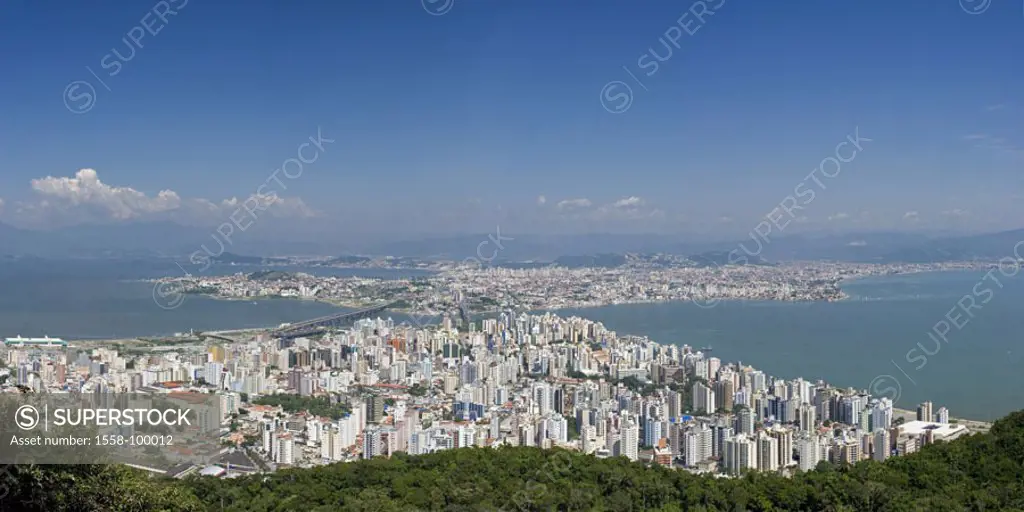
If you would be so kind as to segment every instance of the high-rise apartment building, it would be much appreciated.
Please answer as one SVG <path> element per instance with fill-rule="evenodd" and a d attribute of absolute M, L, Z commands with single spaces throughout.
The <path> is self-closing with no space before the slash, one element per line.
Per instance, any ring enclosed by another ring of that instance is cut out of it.
<path fill-rule="evenodd" d="M 757 468 L 762 471 L 769 471 L 773 472 L 779 469 L 778 451 L 779 453 L 778 440 L 762 431 L 757 438 Z"/>
<path fill-rule="evenodd" d="M 805 432 L 812 432 L 816 426 L 816 408 L 808 403 L 803 403 L 800 408 L 799 420 L 798 422 L 801 430 Z"/>
<path fill-rule="evenodd" d="M 778 461 L 779 467 L 787 467 L 793 465 L 793 431 L 789 428 L 776 426 L 768 431 L 768 434 L 776 440 L 778 444 Z"/>
<path fill-rule="evenodd" d="M 721 410 L 732 411 L 734 403 L 735 388 L 732 379 L 728 380 L 720 380 L 714 384 L 714 393 L 716 402 L 715 404 L 716 410 Z"/>
<path fill-rule="evenodd" d="M 742 434 L 753 435 L 755 426 L 755 420 L 753 411 L 749 409 L 745 408 L 740 410 L 736 417 L 736 424 L 735 428 L 736 432 Z"/>
<path fill-rule="evenodd" d="M 725 455 L 724 459 L 726 472 L 732 475 L 739 475 L 745 471 L 757 468 L 757 460 L 756 445 L 754 441 L 744 434 L 739 434 L 725 442 Z"/>
<path fill-rule="evenodd" d="M 695 411 L 703 411 L 707 413 L 712 413 L 716 411 L 715 404 L 716 400 L 714 391 L 709 387 L 700 382 L 695 382 L 693 386 L 693 402 Z"/>
<path fill-rule="evenodd" d="M 622 428 L 621 435 L 621 454 L 633 461 L 639 460 L 639 425 L 631 418 L 627 419 Z"/>
<path fill-rule="evenodd" d="M 875 431 L 872 449 L 872 458 L 877 461 L 884 461 L 890 456 L 891 448 L 890 435 L 888 429 L 879 429 Z"/>
<path fill-rule="evenodd" d="M 935 417 L 933 415 L 932 403 L 929 400 L 920 404 L 917 409 L 917 420 L 920 421 L 930 422 L 935 421 Z"/>
<path fill-rule="evenodd" d="M 797 442 L 797 450 L 799 454 L 799 467 L 801 471 L 810 471 L 814 469 L 821 460 L 823 460 L 821 453 L 821 448 L 820 443 L 817 437 L 812 435 L 801 439 Z"/>
<path fill-rule="evenodd" d="M 370 398 L 367 402 L 367 409 L 368 421 L 371 423 L 380 423 L 383 418 L 385 405 L 384 401 L 384 397 L 380 395 L 377 395 Z"/>

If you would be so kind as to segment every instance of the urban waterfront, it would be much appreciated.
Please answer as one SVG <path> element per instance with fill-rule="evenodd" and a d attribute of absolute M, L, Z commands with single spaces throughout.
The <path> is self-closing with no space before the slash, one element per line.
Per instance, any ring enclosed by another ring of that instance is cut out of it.
<path fill-rule="evenodd" d="M 946 335 L 949 341 L 936 352 L 928 333 L 982 279 L 986 272 L 957 271 L 865 278 L 842 285 L 851 298 L 837 302 L 722 301 L 711 309 L 687 303 L 631 304 L 557 311 L 561 316 L 575 315 L 599 321 L 612 330 L 646 336 L 658 342 L 713 348 L 712 355 L 724 361 L 742 361 L 784 378 L 824 379 L 833 385 L 866 389 L 879 382 L 871 391 L 895 390 L 881 395 L 895 398 L 898 407 L 910 408 L 927 399 L 944 405 L 957 417 L 991 421 L 1023 406 L 1020 390 L 1024 389 L 1024 349 L 1020 345 L 1024 324 L 1019 308 L 1024 301 L 1024 278 L 1000 279 L 1003 287 L 992 285 L 992 299 L 974 312 L 975 318 L 958 321 L 962 328 Z M 919 371 L 920 361 L 908 362 L 907 352 L 921 353 L 918 342 L 933 354 Z"/>
<path fill-rule="evenodd" d="M 598 321 L 622 334 L 645 335 L 658 342 L 713 348 L 712 355 L 724 361 L 742 361 L 783 377 L 823 378 L 834 385 L 868 389 L 880 375 L 885 382 L 871 390 L 896 399 L 897 405 L 909 409 L 926 399 L 947 406 L 954 416 L 988 421 L 1020 407 L 1018 390 L 1024 389 L 1024 376 L 1017 371 L 1024 361 L 1024 350 L 1017 347 L 1024 320 L 1014 309 L 1024 298 L 1022 279 L 1002 279 L 1003 288 L 993 287 L 993 297 L 963 327 L 948 334 L 949 342 L 936 353 L 927 333 L 983 278 L 985 272 L 942 272 L 866 278 L 842 285 L 850 299 L 836 302 L 724 301 L 709 309 L 687 302 L 619 305 L 558 311 L 562 316 L 576 315 Z M 46 334 L 71 338 L 110 338 L 163 335 L 186 331 L 263 327 L 310 318 L 340 311 L 331 305 L 305 300 L 224 301 L 191 295 L 175 310 L 163 310 L 152 301 L 152 284 L 132 280 L 167 275 L 166 268 L 153 265 L 113 265 L 90 262 L 88 269 L 67 266 L 58 271 L 26 271 L 21 264 L 0 266 L 0 330 L 6 335 L 40 336 Z M 290 269 L 317 274 L 387 276 L 390 271 L 373 269 Z M 919 358 L 909 363 L 907 355 L 919 342 L 933 353 L 919 371 Z M 219 267 L 216 273 L 252 271 L 258 267 Z M 396 322 L 407 318 L 403 315 L 391 313 Z"/>

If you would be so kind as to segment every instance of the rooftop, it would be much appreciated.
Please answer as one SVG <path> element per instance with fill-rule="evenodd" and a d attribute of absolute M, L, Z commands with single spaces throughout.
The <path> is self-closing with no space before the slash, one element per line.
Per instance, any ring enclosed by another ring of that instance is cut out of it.
<path fill-rule="evenodd" d="M 226 474 L 226 470 L 218 466 L 212 465 L 204 468 L 200 473 L 203 476 L 210 476 L 217 477 L 222 476 Z"/>
<path fill-rule="evenodd" d="M 967 433 L 967 428 L 962 425 L 921 421 L 910 421 L 899 426 L 900 432 L 903 434 L 914 436 L 924 435 L 929 430 L 933 432 L 935 437 L 940 438 L 944 438 L 955 437 Z"/>

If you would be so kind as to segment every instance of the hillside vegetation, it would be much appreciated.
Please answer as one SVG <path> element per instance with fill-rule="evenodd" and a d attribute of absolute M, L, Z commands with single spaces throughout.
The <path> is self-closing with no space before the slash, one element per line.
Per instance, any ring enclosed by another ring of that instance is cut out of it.
<path fill-rule="evenodd" d="M 997 422 L 991 432 L 925 447 L 921 452 L 880 463 L 868 460 L 853 466 L 835 467 L 823 462 L 817 470 L 788 478 L 754 473 L 738 479 L 699 476 L 658 467 L 651 468 L 619 458 L 601 459 L 566 451 L 519 448 L 451 450 L 424 456 L 400 456 L 223 480 L 196 477 L 181 481 L 151 478 L 131 469 L 111 466 L 50 466 L 18 467 L 8 479 L 8 495 L 0 501 L 0 510 L 39 511 L 298 511 L 313 512 L 336 510 L 367 511 L 443 510 L 448 511 L 504 510 L 509 511 L 586 510 L 613 511 L 650 510 L 739 511 L 1024 511 L 1024 412 L 1017 412 Z"/>

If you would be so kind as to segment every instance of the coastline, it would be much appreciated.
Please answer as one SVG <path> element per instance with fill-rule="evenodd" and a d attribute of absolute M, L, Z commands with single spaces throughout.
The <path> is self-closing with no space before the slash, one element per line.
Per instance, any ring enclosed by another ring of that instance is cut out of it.
<path fill-rule="evenodd" d="M 621 299 L 609 301 L 588 301 L 531 308 L 530 311 L 557 311 L 571 309 L 582 309 L 634 304 L 661 304 L 695 302 L 699 300 L 719 302 L 769 302 L 798 303 L 837 302 L 850 300 L 851 296 L 840 289 L 839 293 L 836 297 L 818 298 L 809 297 L 779 298 L 766 297 L 762 298 L 730 297 L 705 299 Z M 330 298 L 269 295 L 253 297 L 241 297 L 203 293 L 187 293 L 187 295 L 195 295 L 217 300 L 234 301 L 287 300 L 310 301 L 326 304 L 341 308 L 360 309 L 373 306 L 372 302 L 353 302 Z M 979 270 L 972 267 L 972 269 L 938 269 L 912 270 L 838 278 L 836 284 L 838 288 L 842 285 L 875 278 L 930 273 L 957 272 Z M 467 311 L 472 315 L 499 313 L 503 310 L 495 307 L 495 309 L 475 310 Z M 391 308 L 390 311 L 406 314 L 415 314 L 420 312 L 407 308 Z"/>
<path fill-rule="evenodd" d="M 530 307 L 530 311 L 553 311 L 567 309 L 595 308 L 615 305 L 632 304 L 651 304 L 681 302 L 714 303 L 725 301 L 734 302 L 789 302 L 798 303 L 837 302 L 851 300 L 852 296 L 842 290 L 842 286 L 866 280 L 896 276 L 903 276 L 919 274 L 978 271 L 998 265 L 991 262 L 957 262 L 960 266 L 949 268 L 911 268 L 848 276 L 838 276 L 834 282 L 836 291 L 835 295 L 776 296 L 769 295 L 757 297 L 732 297 L 645 299 L 622 299 L 553 303 Z M 197 295 L 217 300 L 234 301 L 280 300 L 285 299 L 317 302 L 341 308 L 360 309 L 373 306 L 374 302 L 352 301 L 333 298 L 268 295 L 243 297 L 206 293 L 185 292 L 186 295 Z M 475 309 L 467 312 L 472 315 L 500 312 L 500 308 L 484 310 Z M 408 308 L 394 308 L 390 311 L 411 315 L 421 312 Z M 146 282 L 165 282 L 170 278 L 145 279 Z"/>
<path fill-rule="evenodd" d="M 568 310 L 608 308 L 608 312 L 616 309 L 608 306 L 659 304 L 676 304 L 693 301 L 685 299 L 660 299 L 626 300 L 620 299 L 585 301 L 559 305 L 544 309 L 530 309 L 521 311 L 532 314 L 541 314 L 549 312 L 565 317 L 575 316 L 601 321 L 606 320 L 578 310 L 569 314 Z M 990 263 L 975 263 L 959 268 L 930 268 L 910 269 L 900 272 L 886 272 L 867 275 L 846 276 L 840 282 L 844 284 L 851 283 L 859 283 L 866 279 L 874 282 L 883 281 L 889 277 L 907 276 L 913 274 L 948 274 L 953 275 L 983 271 L 994 266 Z M 638 328 L 652 340 L 662 344 L 681 344 L 688 341 L 691 346 L 713 345 L 717 348 L 724 335 L 714 335 L 704 336 L 699 332 L 694 333 L 696 338 L 689 337 L 689 330 L 684 328 L 668 330 L 661 326 L 648 331 L 643 324 Z M 806 378 L 808 368 L 819 368 L 816 380 L 821 380 L 837 385 L 844 382 L 856 389 L 865 386 L 858 375 L 851 376 L 841 373 L 835 376 L 823 366 L 798 366 L 788 365 L 784 368 L 777 368 L 778 376 L 791 378 L 802 377 Z M 235 297 L 211 295 L 204 295 L 214 300 L 261 301 L 268 299 L 295 299 L 325 304 L 333 307 L 357 309 L 367 306 L 365 302 L 314 297 L 280 296 Z M 734 303 L 753 302 L 774 303 L 783 308 L 783 304 L 791 302 L 797 303 L 849 302 L 858 300 L 855 291 L 852 296 L 848 293 L 839 298 L 829 300 L 817 299 L 791 299 L 787 300 L 747 298 L 724 298 L 720 300 Z M 748 360 L 756 365 L 764 359 L 757 357 L 760 352 L 734 347 L 730 348 L 731 343 L 723 343 L 725 353 L 719 356 L 733 361 Z M 989 426 L 988 422 L 970 419 L 980 417 L 991 418 L 986 409 L 974 408 L 960 413 L 967 416 L 955 416 L 960 423 L 973 424 L 972 431 L 977 431 Z M 710 317 L 693 308 L 688 308 L 684 316 L 689 318 L 700 314 L 694 319 L 700 324 L 709 323 L 699 318 L 718 318 L 714 322 L 722 321 L 722 315 L 730 316 L 731 307 L 715 313 Z M 925 391 L 914 396 L 912 400 L 903 403 L 903 407 L 914 407 L 917 402 L 937 399 L 941 402 L 943 393 L 936 394 Z M 636 322 L 628 322 L 620 319 L 618 323 L 613 323 L 623 335 L 639 333 Z M 503 309 L 490 307 L 486 309 L 474 309 L 468 312 L 475 319 L 498 313 Z M 396 308 L 388 310 L 405 315 L 424 315 L 424 310 L 414 310 L 410 308 Z M 913 419 L 916 415 L 914 410 L 896 408 L 906 417 Z M 956 403 L 946 405 L 955 412 L 959 408 Z M 456 313 L 454 307 L 450 307 L 447 312 L 455 318 Z M 622 314 L 608 313 L 604 316 L 623 316 Z M 665 316 L 659 313 L 656 317 Z M 675 309 L 675 305 L 667 309 Z M 842 308 L 834 311 L 840 312 Z M 665 335 L 662 331 L 670 333 Z"/>
<path fill-rule="evenodd" d="M 964 424 L 972 432 L 986 432 L 992 427 L 992 423 L 984 421 L 950 416 L 950 422 Z M 608 305 L 595 308 L 567 308 L 555 310 L 540 310 L 528 312 L 531 314 L 539 314 L 550 313 L 564 317 L 571 316 L 578 316 L 592 320 L 592 318 L 581 315 L 579 311 L 573 311 L 571 315 L 565 314 L 567 310 L 594 309 L 605 307 Z M 916 419 L 916 410 L 905 409 L 893 406 L 894 417 L 902 417 L 907 421 L 911 421 Z M 647 335 L 638 334 L 626 332 L 616 332 L 620 336 L 634 336 L 646 338 L 662 345 L 666 345 L 666 342 L 653 339 Z M 786 378 L 806 378 L 802 375 L 791 375 Z M 831 382 L 828 378 L 817 378 L 825 382 Z M 830 385 L 846 388 L 850 386 L 837 386 L 835 383 Z"/>
<path fill-rule="evenodd" d="M 134 338 L 77 340 L 69 339 L 73 346 L 85 348 L 86 346 L 93 347 L 111 344 L 124 345 L 127 350 L 144 350 L 151 351 L 172 350 L 195 344 L 196 340 L 187 340 L 173 341 L 171 336 L 158 339 L 147 339 L 141 337 Z M 994 423 L 959 417 L 950 417 L 950 422 L 964 425 L 972 433 L 983 433 L 990 430 Z M 916 421 L 916 411 L 893 406 L 893 418 L 902 418 L 906 421 Z M 256 333 L 266 329 L 242 329 L 236 330 L 208 331 L 212 334 L 219 334 L 237 332 Z M 559 311 L 533 311 L 528 314 L 541 314 L 546 313 L 559 314 Z M 622 333 L 618 336 L 641 336 L 628 333 Z M 664 342 L 656 340 L 650 340 L 663 345 Z"/>

